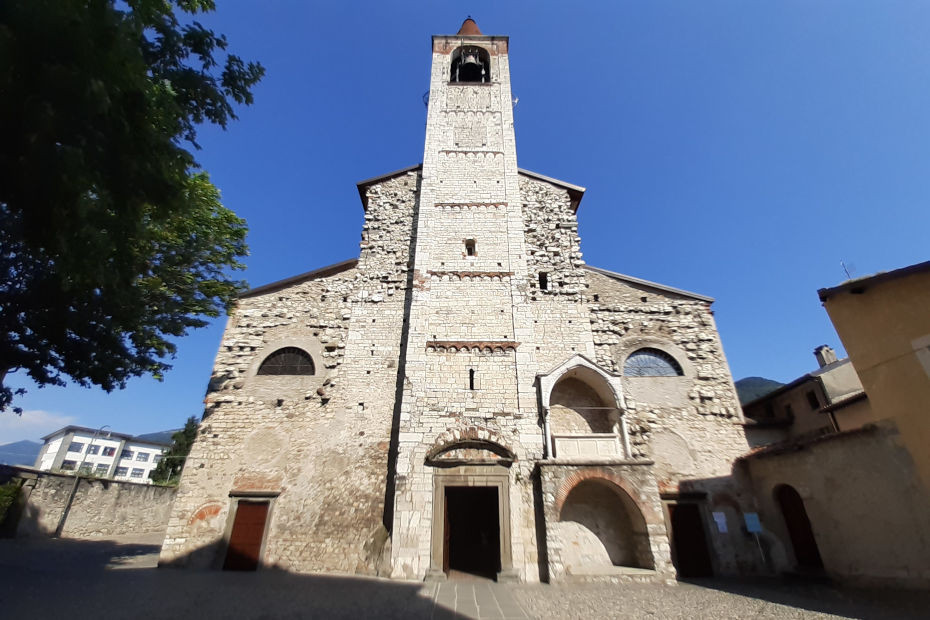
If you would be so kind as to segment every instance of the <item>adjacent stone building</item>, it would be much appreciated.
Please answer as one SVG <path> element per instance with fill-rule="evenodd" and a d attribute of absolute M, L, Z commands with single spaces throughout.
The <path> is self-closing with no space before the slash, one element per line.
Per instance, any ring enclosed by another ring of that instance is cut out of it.
<path fill-rule="evenodd" d="M 358 184 L 365 217 L 359 258 L 254 289 L 242 297 L 227 326 L 214 367 L 200 433 L 185 468 L 162 552 L 162 564 L 373 574 L 419 580 L 473 572 L 502 580 L 668 580 L 680 575 L 745 573 L 761 565 L 755 540 L 741 528 L 741 512 L 752 510 L 752 500 L 730 467 L 748 448 L 734 388 L 707 297 L 584 265 L 575 216 L 585 189 L 517 167 L 506 36 L 484 36 L 469 18 L 456 35 L 434 36 L 424 163 Z"/>

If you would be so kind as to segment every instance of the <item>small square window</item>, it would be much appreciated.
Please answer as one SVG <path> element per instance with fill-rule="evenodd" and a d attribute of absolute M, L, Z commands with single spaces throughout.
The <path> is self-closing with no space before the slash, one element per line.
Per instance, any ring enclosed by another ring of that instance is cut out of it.
<path fill-rule="evenodd" d="M 131 474 L 131 478 L 142 478 L 144 472 L 144 468 L 133 468 Z"/>
<path fill-rule="evenodd" d="M 141 452 L 138 452 L 136 457 L 136 461 L 141 462 L 148 462 L 149 458 L 149 453 L 143 452 L 139 451 Z"/>
<path fill-rule="evenodd" d="M 78 453 L 82 452 L 83 448 L 84 448 L 84 444 L 80 442 L 71 442 L 68 449 L 69 452 L 74 452 Z"/>
<path fill-rule="evenodd" d="M 539 288 L 542 290 L 548 290 L 548 273 L 544 272 L 540 272 L 538 276 L 539 282 Z"/>
<path fill-rule="evenodd" d="M 103 450 L 102 455 L 105 456 L 113 456 L 115 453 L 116 448 L 114 447 L 104 447 Z"/>
<path fill-rule="evenodd" d="M 164 457 L 163 454 L 155 454 L 153 458 L 153 462 L 156 463 L 160 462 Z"/>
<path fill-rule="evenodd" d="M 471 257 L 476 256 L 476 243 L 474 239 L 466 239 L 465 242 L 465 246 L 466 256 Z"/>
<path fill-rule="evenodd" d="M 66 471 L 72 471 L 77 467 L 77 462 L 73 460 L 64 460 L 61 465 L 61 470 Z"/>
<path fill-rule="evenodd" d="M 125 449 L 123 450 L 122 450 L 120 458 L 124 459 L 128 459 L 131 460 L 134 456 L 134 452 L 131 450 Z"/>
<path fill-rule="evenodd" d="M 79 473 L 84 474 L 89 474 L 92 472 L 93 464 L 91 463 L 84 463 L 80 466 Z"/>
<path fill-rule="evenodd" d="M 117 467 L 115 474 L 116 477 L 123 477 L 127 476 L 129 470 L 128 467 Z"/>
<path fill-rule="evenodd" d="M 98 454 L 100 450 L 100 446 L 98 445 L 91 445 L 88 447 L 87 454 L 90 455 L 96 455 Z"/>
<path fill-rule="evenodd" d="M 104 476 L 107 474 L 109 467 L 106 463 L 97 463 L 94 473 L 98 476 Z"/>

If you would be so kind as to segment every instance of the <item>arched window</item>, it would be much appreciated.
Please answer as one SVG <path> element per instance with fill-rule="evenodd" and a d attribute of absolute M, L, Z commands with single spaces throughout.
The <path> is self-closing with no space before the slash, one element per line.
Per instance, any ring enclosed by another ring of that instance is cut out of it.
<path fill-rule="evenodd" d="M 258 370 L 257 375 L 315 375 L 315 367 L 311 356 L 301 349 L 294 347 L 285 347 L 275 351 L 263 361 Z"/>
<path fill-rule="evenodd" d="M 450 81 L 458 83 L 464 82 L 469 83 L 483 83 L 490 82 L 490 57 L 488 52 L 480 47 L 472 46 L 465 46 L 458 49 L 453 53 L 452 58 Z"/>
<path fill-rule="evenodd" d="M 624 376 L 656 376 L 660 377 L 671 376 L 682 376 L 683 372 L 679 363 L 670 355 L 660 350 L 652 348 L 643 348 L 632 353 L 627 359 L 624 365 Z"/>

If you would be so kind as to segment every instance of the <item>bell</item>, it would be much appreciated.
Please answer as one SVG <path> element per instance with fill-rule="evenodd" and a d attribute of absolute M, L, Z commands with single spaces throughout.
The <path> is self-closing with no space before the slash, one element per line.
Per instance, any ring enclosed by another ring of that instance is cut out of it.
<path fill-rule="evenodd" d="M 476 53 L 472 52 L 468 52 L 470 53 L 466 53 L 462 62 L 463 65 L 479 65 L 481 64 L 478 58 Z"/>

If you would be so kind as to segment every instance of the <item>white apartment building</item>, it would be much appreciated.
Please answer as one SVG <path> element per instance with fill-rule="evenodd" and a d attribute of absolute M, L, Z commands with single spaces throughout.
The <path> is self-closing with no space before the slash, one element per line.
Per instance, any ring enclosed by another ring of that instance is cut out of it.
<path fill-rule="evenodd" d="M 145 440 L 126 434 L 70 425 L 43 437 L 44 444 L 36 460 L 35 468 L 46 471 L 74 472 L 80 470 L 80 474 L 148 484 L 152 483 L 149 476 L 171 444 Z"/>

